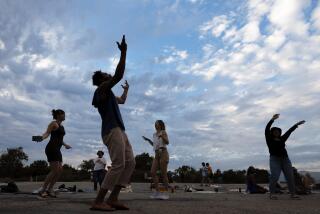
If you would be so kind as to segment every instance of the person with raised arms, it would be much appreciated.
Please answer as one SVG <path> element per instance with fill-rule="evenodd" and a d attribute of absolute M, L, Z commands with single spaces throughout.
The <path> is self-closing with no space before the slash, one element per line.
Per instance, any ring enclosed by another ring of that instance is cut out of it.
<path fill-rule="evenodd" d="M 293 168 L 287 152 L 285 146 L 285 144 L 291 133 L 300 125 L 304 124 L 306 122 L 303 120 L 298 122 L 289 129 L 286 133 L 282 135 L 282 130 L 277 127 L 271 127 L 274 121 L 279 118 L 280 114 L 275 114 L 271 119 L 266 126 L 265 131 L 265 136 L 270 155 L 270 173 L 271 171 L 269 187 L 270 195 L 270 199 L 278 199 L 274 194 L 276 193 L 276 186 L 282 170 L 287 181 L 291 199 L 300 199 L 295 193 L 295 189 L 293 172 Z"/>

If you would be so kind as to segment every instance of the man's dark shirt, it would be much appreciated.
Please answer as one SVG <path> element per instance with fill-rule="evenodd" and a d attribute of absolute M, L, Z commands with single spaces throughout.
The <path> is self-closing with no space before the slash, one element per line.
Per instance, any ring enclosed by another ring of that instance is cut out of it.
<path fill-rule="evenodd" d="M 102 100 L 102 99 L 97 89 L 94 94 L 92 104 L 94 107 L 98 108 L 98 110 L 102 120 L 101 134 L 102 138 L 106 135 L 114 128 L 119 127 L 123 130 L 125 130 L 125 126 L 124 126 L 120 111 L 119 109 L 117 100 L 111 89 L 107 91 L 107 93 L 106 100 Z"/>

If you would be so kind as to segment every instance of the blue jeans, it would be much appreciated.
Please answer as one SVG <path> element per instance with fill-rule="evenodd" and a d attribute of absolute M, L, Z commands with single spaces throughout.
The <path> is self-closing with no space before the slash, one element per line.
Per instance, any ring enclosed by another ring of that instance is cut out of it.
<path fill-rule="evenodd" d="M 270 173 L 271 171 L 269 186 L 270 193 L 275 193 L 276 191 L 276 185 L 280 176 L 282 170 L 283 172 L 287 182 L 288 188 L 290 193 L 293 194 L 295 193 L 295 188 L 293 172 L 292 165 L 290 159 L 287 157 L 282 157 L 270 156 Z"/>
<path fill-rule="evenodd" d="M 105 175 L 105 171 L 106 170 L 103 169 L 99 170 L 93 171 L 93 175 L 94 187 L 95 191 L 97 188 L 97 184 L 98 182 L 101 188 L 101 185 L 104 179 Z"/>

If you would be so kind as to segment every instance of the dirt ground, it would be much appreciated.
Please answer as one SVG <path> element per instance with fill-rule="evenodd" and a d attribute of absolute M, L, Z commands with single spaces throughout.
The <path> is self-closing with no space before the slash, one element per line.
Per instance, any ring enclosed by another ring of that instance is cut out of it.
<path fill-rule="evenodd" d="M 244 185 L 223 185 L 219 192 L 215 193 L 212 187 L 206 187 L 204 192 L 190 193 L 183 190 L 184 184 L 177 184 L 180 188 L 174 193 L 170 193 L 170 199 L 163 201 L 149 199 L 151 192 L 149 188 L 149 184 L 143 183 L 132 183 L 133 192 L 120 194 L 120 199 L 131 208 L 129 211 L 115 211 L 115 213 L 144 213 L 148 214 L 179 213 L 187 214 L 196 213 L 219 213 L 223 214 L 240 213 L 278 214 L 291 213 L 300 213 L 309 214 L 316 213 L 320 214 L 320 194 L 314 194 L 300 197 L 303 200 L 291 200 L 287 194 L 281 195 L 278 200 L 269 200 L 267 194 L 263 195 L 253 195 L 241 193 L 237 190 L 240 188 L 244 189 Z M 93 184 L 89 182 L 70 182 L 65 184 L 67 187 L 75 185 L 80 189 L 86 191 L 81 193 L 59 193 L 58 198 L 50 199 L 39 199 L 34 195 L 24 194 L 0 193 L 0 213 L 37 214 L 88 213 L 97 213 L 89 210 L 91 204 L 96 194 L 93 190 Z M 22 182 L 17 184 L 21 192 L 31 192 L 39 187 L 41 183 Z M 200 188 L 198 184 L 193 184 L 194 187 Z"/>

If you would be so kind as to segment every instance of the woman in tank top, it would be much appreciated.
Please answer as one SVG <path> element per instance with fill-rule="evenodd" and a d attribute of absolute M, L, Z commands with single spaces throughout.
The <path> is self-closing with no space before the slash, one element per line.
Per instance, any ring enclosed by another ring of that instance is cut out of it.
<path fill-rule="evenodd" d="M 151 173 L 155 187 L 156 191 L 151 197 L 151 198 L 158 199 L 168 199 L 169 197 L 168 195 L 164 193 L 160 193 L 159 188 L 159 178 L 157 172 L 159 168 L 162 177 L 166 192 L 168 191 L 169 184 L 168 186 L 168 184 L 167 169 L 169 161 L 169 155 L 167 150 L 167 146 L 169 143 L 168 137 L 165 129 L 165 125 L 163 121 L 158 119 L 155 123 L 155 127 L 156 131 L 153 135 L 153 141 L 152 141 L 144 136 L 143 135 L 143 139 L 147 141 L 152 145 L 155 152 L 155 157 L 153 161 L 151 169 Z"/>
<path fill-rule="evenodd" d="M 65 112 L 60 109 L 57 110 L 52 110 L 52 115 L 54 120 L 48 125 L 46 132 L 42 135 L 37 137 L 39 142 L 42 141 L 50 136 L 50 139 L 45 149 L 46 156 L 48 161 L 50 165 L 50 172 L 47 176 L 38 194 L 42 197 L 56 197 L 53 190 L 54 185 L 58 180 L 62 172 L 62 155 L 60 150 L 63 144 L 67 150 L 72 147 L 62 141 L 65 134 L 64 126 L 63 128 L 62 123 L 65 119 Z"/>

